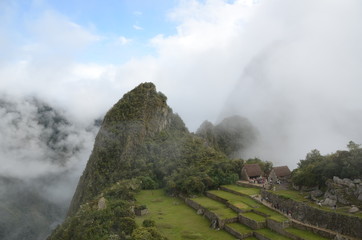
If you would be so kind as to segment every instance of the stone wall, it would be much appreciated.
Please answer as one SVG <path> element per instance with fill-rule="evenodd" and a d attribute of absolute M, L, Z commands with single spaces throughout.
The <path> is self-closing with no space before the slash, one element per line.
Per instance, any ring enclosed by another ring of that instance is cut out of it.
<path fill-rule="evenodd" d="M 257 239 L 262 240 L 272 240 L 268 238 L 257 232 L 254 232 L 254 235 Z"/>
<path fill-rule="evenodd" d="M 284 228 L 290 227 L 290 225 L 289 221 L 281 222 L 276 221 L 268 218 L 267 220 L 266 218 L 266 226 L 270 229 L 274 231 L 283 235 L 285 234 Z"/>
<path fill-rule="evenodd" d="M 241 209 L 235 206 L 228 201 L 228 200 L 218 196 L 209 192 L 206 192 L 206 196 L 216 201 L 220 202 L 224 204 L 228 207 L 232 209 L 234 211 L 238 213 L 246 212 Z"/>
<path fill-rule="evenodd" d="M 225 225 L 224 228 L 225 232 L 226 231 L 238 239 L 242 239 L 253 236 L 253 232 L 249 232 L 249 233 L 242 234 L 237 231 L 236 231 L 232 228 L 227 225 Z"/>
<path fill-rule="evenodd" d="M 220 202 L 224 204 L 227 204 L 228 202 L 228 200 L 218 196 L 209 192 L 206 192 L 206 196 L 216 201 Z"/>
<path fill-rule="evenodd" d="M 262 190 L 261 194 L 263 198 L 276 205 L 277 204 L 286 210 L 291 212 L 292 218 L 304 223 L 331 230 L 339 233 L 345 235 L 360 239 L 362 239 L 362 222 L 361 218 L 340 214 L 336 212 L 323 211 L 323 210 L 316 207 L 312 207 L 304 203 L 295 201 L 291 199 L 276 195 L 271 192 L 266 191 Z M 322 235 L 325 233 L 319 232 L 316 233 Z"/>
<path fill-rule="evenodd" d="M 310 226 L 304 225 L 292 220 L 291 225 L 292 227 L 307 231 L 312 232 L 326 238 L 333 239 L 335 236 L 335 234 L 329 232 L 322 229 L 312 228 L 314 227 Z"/>
<path fill-rule="evenodd" d="M 210 221 L 217 220 L 217 221 L 219 228 L 223 229 L 226 223 L 233 223 L 238 221 L 238 217 L 226 219 L 222 219 L 216 214 L 210 211 L 199 204 L 191 199 L 185 198 L 184 200 L 187 205 L 193 208 L 198 211 L 201 210 L 203 214 L 203 216 L 207 217 Z"/>
<path fill-rule="evenodd" d="M 255 230 L 258 229 L 265 228 L 266 226 L 266 224 L 265 220 L 264 222 L 259 222 L 248 218 L 242 215 L 239 215 L 239 222 Z"/>
<path fill-rule="evenodd" d="M 259 186 L 257 185 L 244 182 L 242 182 L 238 181 L 237 183 L 236 181 L 236 185 L 243 186 L 241 187 L 246 187 L 251 188 L 249 187 L 256 188 L 260 188 L 261 190 L 262 186 Z"/>
<path fill-rule="evenodd" d="M 234 190 L 223 187 L 220 187 L 221 190 L 232 193 L 236 195 L 242 196 L 246 196 L 248 197 L 250 196 L 236 191 L 234 191 Z M 239 183 L 238 185 L 240 185 Z"/>

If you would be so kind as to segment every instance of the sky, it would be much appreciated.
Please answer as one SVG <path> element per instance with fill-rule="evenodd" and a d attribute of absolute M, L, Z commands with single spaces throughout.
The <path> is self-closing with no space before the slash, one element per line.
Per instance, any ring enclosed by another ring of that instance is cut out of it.
<path fill-rule="evenodd" d="M 300 1 L 278 0 L 120 0 L 90 1 L 24 0 L 0 0 L 0 91 L 13 97 L 36 96 L 53 105 L 64 109 L 69 118 L 86 123 L 102 115 L 127 92 L 142 82 L 154 82 L 159 90 L 168 96 L 168 103 L 181 117 L 191 131 L 195 131 L 205 119 L 217 124 L 225 117 L 237 114 L 249 119 L 259 131 L 259 141 L 241 157 L 259 157 L 265 160 L 273 161 L 275 165 L 287 165 L 293 168 L 311 149 L 319 149 L 324 155 L 346 147 L 349 140 L 362 144 L 362 67 L 362 2 L 357 0 L 308 0 Z"/>

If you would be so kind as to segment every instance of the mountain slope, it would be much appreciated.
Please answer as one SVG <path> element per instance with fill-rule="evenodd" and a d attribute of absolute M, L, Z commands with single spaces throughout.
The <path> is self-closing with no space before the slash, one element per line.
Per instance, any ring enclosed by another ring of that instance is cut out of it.
<path fill-rule="evenodd" d="M 189 133 L 183 122 L 178 115 L 174 114 L 171 108 L 166 105 L 166 96 L 157 91 L 153 83 L 143 83 L 125 95 L 106 115 L 96 139 L 94 147 L 86 168 L 80 180 L 69 210 L 68 216 L 74 214 L 81 205 L 101 192 L 101 190 L 120 180 L 140 177 L 156 186 L 165 186 L 167 182 L 165 176 L 169 177 L 178 167 L 196 165 L 209 161 L 216 161 L 225 159 L 224 155 L 205 145 L 203 140 Z M 173 178 L 178 178 L 176 172 Z M 174 184 L 170 180 L 169 185 Z"/>
<path fill-rule="evenodd" d="M 128 93 L 111 108 L 105 116 L 96 138 L 93 150 L 83 174 L 80 179 L 70 207 L 66 221 L 56 229 L 48 239 L 52 240 L 83 239 L 164 239 L 156 229 L 136 226 L 134 219 L 135 200 L 134 195 L 138 190 L 143 189 L 165 188 L 169 194 L 199 194 L 223 184 L 234 182 L 238 177 L 236 167 L 239 163 L 228 160 L 222 152 L 216 150 L 208 145 L 205 140 L 189 132 L 181 119 L 167 104 L 165 95 L 156 91 L 155 85 L 151 83 L 143 83 Z M 145 238 L 141 236 L 149 236 Z"/>

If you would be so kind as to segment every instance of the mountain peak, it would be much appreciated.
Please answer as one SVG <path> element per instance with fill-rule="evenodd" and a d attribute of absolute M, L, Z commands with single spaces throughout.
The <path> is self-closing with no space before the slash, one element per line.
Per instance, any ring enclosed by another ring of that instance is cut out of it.
<path fill-rule="evenodd" d="M 131 91 L 127 93 L 107 112 L 95 141 L 94 147 L 86 168 L 79 182 L 69 210 L 68 215 L 74 214 L 80 205 L 100 193 L 100 190 L 122 179 L 129 179 L 137 176 L 142 172 L 137 166 L 139 159 L 146 155 L 147 149 L 144 148 L 144 142 L 162 131 L 169 129 L 177 130 L 182 132 L 189 133 L 183 122 L 166 103 L 167 98 L 162 92 L 157 92 L 156 87 L 153 83 L 142 83 Z"/>

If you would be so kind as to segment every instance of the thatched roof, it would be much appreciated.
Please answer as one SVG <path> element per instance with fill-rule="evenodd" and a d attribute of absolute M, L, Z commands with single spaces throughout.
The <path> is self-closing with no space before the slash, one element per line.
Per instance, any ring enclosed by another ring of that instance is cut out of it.
<path fill-rule="evenodd" d="M 261 176 L 263 175 L 263 171 L 261 169 L 259 164 L 245 164 L 243 168 L 245 169 L 248 176 L 251 177 L 256 177 Z"/>
<path fill-rule="evenodd" d="M 273 169 L 277 177 L 282 177 L 289 176 L 291 173 L 290 168 L 289 170 L 288 166 L 280 166 L 278 167 L 274 167 Z"/>

